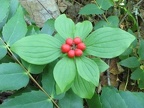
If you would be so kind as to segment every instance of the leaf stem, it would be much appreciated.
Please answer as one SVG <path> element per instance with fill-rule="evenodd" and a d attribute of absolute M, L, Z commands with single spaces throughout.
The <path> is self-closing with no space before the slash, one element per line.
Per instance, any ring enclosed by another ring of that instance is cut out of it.
<path fill-rule="evenodd" d="M 2 40 L 2 41 L 6 47 L 7 49 L 11 54 L 17 62 L 26 72 L 34 83 L 44 92 L 53 103 L 57 108 L 59 108 L 59 107 L 55 101 L 53 99 L 42 87 L 33 77 L 29 72 L 17 58 L 13 53 L 9 47 L 9 45 L 8 47 L 6 43 L 5 45 L 5 43 L 0 36 L 0 40 Z"/>

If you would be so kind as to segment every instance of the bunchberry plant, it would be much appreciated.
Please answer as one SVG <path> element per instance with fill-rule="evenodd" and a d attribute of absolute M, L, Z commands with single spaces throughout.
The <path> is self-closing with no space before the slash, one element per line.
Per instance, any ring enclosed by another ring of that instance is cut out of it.
<path fill-rule="evenodd" d="M 19 56 L 24 60 L 32 64 L 41 65 L 50 63 L 58 58 L 59 60 L 56 64 L 53 71 L 53 75 L 56 82 L 56 89 L 57 93 L 63 93 L 70 89 L 71 88 L 75 94 L 76 94 L 83 98 L 91 98 L 93 95 L 95 90 L 95 86 L 98 86 L 99 82 L 99 79 L 101 70 L 98 65 L 93 59 L 93 58 L 98 57 L 107 58 L 111 58 L 119 55 L 125 51 L 133 41 L 134 41 L 135 37 L 128 33 L 118 28 L 111 28 L 109 27 L 101 28 L 95 31 L 92 31 L 93 28 L 91 22 L 87 21 L 82 22 L 75 25 L 74 22 L 63 14 L 58 17 L 55 22 L 55 28 L 57 32 L 56 36 L 52 36 L 44 34 L 41 34 L 29 36 L 23 38 L 14 43 L 11 47 L 11 50 Z M 98 61 L 101 62 L 101 60 Z"/>

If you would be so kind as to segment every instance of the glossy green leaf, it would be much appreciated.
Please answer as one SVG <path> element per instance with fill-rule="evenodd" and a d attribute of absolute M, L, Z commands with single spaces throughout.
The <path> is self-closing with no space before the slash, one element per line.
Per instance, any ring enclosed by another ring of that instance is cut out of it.
<path fill-rule="evenodd" d="M 141 68 L 137 68 L 133 73 L 132 71 L 131 78 L 131 79 L 136 80 L 144 80 L 144 70 L 140 69 Z"/>
<path fill-rule="evenodd" d="M 104 87 L 102 91 L 101 100 L 103 107 L 101 108 L 143 108 L 144 104 L 143 102 L 144 100 L 144 93 L 140 92 L 136 92 L 124 91 L 120 91 L 120 92 L 113 88 L 108 87 Z M 116 101 L 117 100 L 119 101 Z"/>
<path fill-rule="evenodd" d="M 68 91 L 65 95 L 65 97 L 59 100 L 59 104 L 60 108 L 83 108 L 83 99 L 79 97 L 70 90 L 71 91 Z"/>
<path fill-rule="evenodd" d="M 104 61 L 99 58 L 94 58 L 93 60 L 95 61 L 98 67 L 100 72 L 102 72 L 106 71 L 109 67 Z"/>
<path fill-rule="evenodd" d="M 92 98 L 93 95 L 95 91 L 95 85 L 90 82 L 87 81 L 78 75 L 76 75 L 76 77 L 72 86 L 72 88 L 73 92 L 79 96 L 79 97 L 84 98 L 88 98 L 88 99 Z"/>
<path fill-rule="evenodd" d="M 52 19 L 48 19 L 50 20 L 47 20 L 41 30 L 41 33 L 43 33 L 51 35 L 53 34 L 55 30 L 54 25 L 54 21 L 56 20 Z"/>
<path fill-rule="evenodd" d="M 117 56 L 123 53 L 130 45 L 135 39 L 135 37 L 129 33 L 118 28 L 104 27 L 105 28 L 101 28 L 95 31 L 89 35 L 86 39 L 85 43 L 87 47 L 85 51 L 87 54 L 103 58 L 112 58 Z"/>
<path fill-rule="evenodd" d="M 0 19 L 0 30 L 5 23 L 7 19 L 9 12 L 10 8 L 9 10 L 10 6 L 10 1 L 8 0 L 0 0 L 0 14 L 1 12 Z"/>
<path fill-rule="evenodd" d="M 11 50 L 20 56 L 21 58 L 30 63 L 33 64 L 41 65 L 49 63 L 53 61 L 59 57 L 60 57 L 62 53 L 61 52 L 61 48 L 60 50 L 61 44 L 58 40 L 51 36 L 44 34 L 36 34 L 38 35 L 33 35 L 25 37 L 21 39 L 15 43 L 11 46 Z"/>
<path fill-rule="evenodd" d="M 19 5 L 19 8 L 18 8 L 16 13 L 6 24 L 3 28 L 3 32 L 2 30 L 4 40 L 6 41 L 9 46 L 11 45 L 18 40 L 25 36 L 26 32 L 27 32 L 27 28 L 24 18 L 23 12 L 21 7 Z"/>
<path fill-rule="evenodd" d="M 68 85 L 72 83 L 74 80 L 76 73 L 76 67 L 74 61 L 74 59 L 71 59 L 67 57 L 65 57 L 61 59 L 56 65 L 54 69 L 54 73 L 53 71 L 54 75 L 54 78 L 61 91 L 64 91 Z"/>
<path fill-rule="evenodd" d="M 98 4 L 100 7 L 101 8 L 104 10 L 108 10 L 112 5 L 113 7 L 113 1 L 111 0 L 95 0 Z"/>
<path fill-rule="evenodd" d="M 29 78 L 25 71 L 17 64 L 15 63 L 2 63 L 4 64 L 0 64 L 0 90 L 4 91 L 7 90 L 17 90 L 21 88 L 26 86 L 28 84 L 29 80 Z"/>
<path fill-rule="evenodd" d="M 102 108 L 102 104 L 100 98 L 100 96 L 99 95 L 95 93 L 91 99 L 87 99 L 87 101 L 89 108 Z"/>
<path fill-rule="evenodd" d="M 73 21 L 71 19 L 67 18 L 65 14 L 60 15 L 55 21 L 55 24 L 54 25 L 56 30 L 60 35 L 62 37 L 65 39 L 69 37 L 73 38 L 74 36 L 75 29 L 75 25 Z"/>
<path fill-rule="evenodd" d="M 95 24 L 94 28 L 95 30 L 102 27 L 118 27 L 119 25 L 119 20 L 117 16 L 111 16 L 107 18 L 107 21 L 109 22 L 107 22 L 103 20 L 100 21 Z"/>
<path fill-rule="evenodd" d="M 127 58 L 119 62 L 120 65 L 130 68 L 135 68 L 139 66 L 140 65 L 140 61 L 139 63 L 138 58 L 134 57 L 131 57 Z"/>
<path fill-rule="evenodd" d="M 105 12 L 99 8 L 101 7 L 99 7 L 95 4 L 88 4 L 82 8 L 79 13 L 79 14 L 86 15 L 94 14 L 98 15 L 99 14 L 103 14 Z"/>
<path fill-rule="evenodd" d="M 144 40 L 142 38 L 140 41 L 140 45 L 138 51 L 139 56 L 141 60 L 144 60 Z"/>
<path fill-rule="evenodd" d="M 78 58 L 76 58 L 76 63 L 78 74 L 83 78 L 89 82 L 93 83 L 96 87 L 97 86 L 99 82 L 99 75 L 100 75 L 98 67 L 96 63 L 92 60 L 88 58 L 83 56 L 84 57 Z"/>
<path fill-rule="evenodd" d="M 0 59 L 1 59 L 6 55 L 7 51 L 6 47 L 5 46 L 0 37 Z"/>
<path fill-rule="evenodd" d="M 29 72 L 33 74 L 38 74 L 42 72 L 43 72 L 43 70 L 45 67 L 45 65 L 39 65 L 31 64 L 23 60 L 22 59 L 22 63 Z"/>
<path fill-rule="evenodd" d="M 33 91 L 25 93 L 24 93 L 19 96 L 17 96 L 13 98 L 9 99 L 5 101 L 4 102 L 1 106 L 0 104 L 0 108 L 53 108 L 53 104 L 52 103 L 45 94 L 41 91 Z"/>
<path fill-rule="evenodd" d="M 76 26 L 76 30 L 74 36 L 77 37 L 81 37 L 82 40 L 86 38 L 92 30 L 93 29 L 92 25 L 90 21 L 85 21 L 81 23 L 77 23 Z"/>

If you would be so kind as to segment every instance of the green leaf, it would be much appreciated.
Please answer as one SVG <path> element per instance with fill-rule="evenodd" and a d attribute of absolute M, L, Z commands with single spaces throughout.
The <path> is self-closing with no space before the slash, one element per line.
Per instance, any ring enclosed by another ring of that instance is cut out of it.
<path fill-rule="evenodd" d="M 26 28 L 28 29 L 26 35 L 27 36 L 32 35 L 39 34 L 40 30 L 38 29 L 40 28 L 34 25 L 31 25 Z"/>
<path fill-rule="evenodd" d="M 0 37 L 0 59 L 1 59 L 6 55 L 7 51 L 6 47 L 5 46 Z"/>
<path fill-rule="evenodd" d="M 26 32 L 27 32 L 27 28 L 24 18 L 23 12 L 21 7 L 19 5 L 19 8 L 18 8 L 16 13 L 7 23 L 3 28 L 3 32 L 2 30 L 4 40 L 6 41 L 9 46 L 11 45 L 18 40 L 25 36 Z"/>
<path fill-rule="evenodd" d="M 143 104 L 144 98 L 144 93 L 140 92 L 133 92 L 125 91 L 127 92 L 121 91 L 120 94 L 123 99 L 125 102 L 127 106 L 127 108 L 143 108 L 144 106 L 144 102 Z"/>
<path fill-rule="evenodd" d="M 101 96 L 102 108 L 128 108 L 125 102 L 121 96 L 118 92 L 118 91 L 113 88 L 105 87 L 103 87 Z"/>
<path fill-rule="evenodd" d="M 62 95 L 68 91 L 71 87 L 72 83 L 71 83 L 67 85 L 63 91 L 62 91 L 58 85 L 57 83 L 56 86 L 56 88 L 55 86 L 56 90 L 56 94 L 58 95 Z"/>
<path fill-rule="evenodd" d="M 95 93 L 93 97 L 91 99 L 87 99 L 87 101 L 89 108 L 102 108 L 102 104 L 100 100 L 100 96 L 99 95 Z"/>
<path fill-rule="evenodd" d="M 100 7 L 101 8 L 104 10 L 108 10 L 112 5 L 113 7 L 113 3 L 112 0 L 95 0 L 98 4 Z"/>
<path fill-rule="evenodd" d="M 71 91 L 68 91 L 65 95 L 65 97 L 59 100 L 59 104 L 60 108 L 83 108 L 83 99 L 79 97 Z"/>
<path fill-rule="evenodd" d="M 13 58 L 8 55 L 4 56 L 0 61 L 0 64 L 5 63 L 13 62 Z"/>
<path fill-rule="evenodd" d="M 112 58 L 117 56 L 123 53 L 130 45 L 135 39 L 135 37 L 129 33 L 122 30 L 118 28 L 104 27 L 105 28 L 101 28 L 95 31 L 89 35 L 86 39 L 85 43 L 87 47 L 85 51 L 87 54 L 95 56 L 102 58 Z"/>
<path fill-rule="evenodd" d="M 143 102 L 144 100 L 144 93 L 140 92 L 134 92 L 124 91 L 120 91 L 120 92 L 113 88 L 108 87 L 104 87 L 102 91 L 101 100 L 103 107 L 101 108 L 143 108 L 144 104 Z M 116 101 L 117 100 L 119 101 Z"/>
<path fill-rule="evenodd" d="M 85 21 L 81 23 L 77 23 L 76 26 L 76 30 L 74 36 L 77 37 L 81 37 L 82 40 L 86 38 L 92 30 L 93 29 L 92 25 L 90 21 Z"/>
<path fill-rule="evenodd" d="M 88 4 L 82 8 L 79 13 L 79 14 L 86 15 L 94 14 L 98 15 L 99 14 L 103 14 L 104 12 L 104 11 L 100 9 L 97 5 L 93 4 Z"/>
<path fill-rule="evenodd" d="M 135 39 L 131 44 L 119 57 L 121 60 L 128 58 L 133 52 L 134 48 L 135 49 L 137 45 L 137 39 Z"/>
<path fill-rule="evenodd" d="M 139 56 L 141 60 L 144 60 L 144 40 L 142 38 L 140 41 L 140 45 L 138 51 Z"/>
<path fill-rule="evenodd" d="M 99 58 L 94 58 L 93 60 L 95 61 L 98 66 L 100 72 L 102 72 L 106 71 L 109 67 L 109 65 L 107 65 L 104 61 Z"/>
<path fill-rule="evenodd" d="M 45 65 L 37 65 L 31 64 L 23 60 L 22 59 L 22 63 L 28 71 L 29 72 L 33 74 L 38 74 L 42 72 L 43 72 L 43 70 L 45 67 Z"/>
<path fill-rule="evenodd" d="M 44 34 L 36 34 L 38 35 L 33 35 L 25 37 L 21 39 L 15 43 L 11 46 L 11 50 L 20 56 L 21 58 L 30 63 L 33 64 L 41 65 L 49 63 L 53 61 L 62 55 L 61 50 L 61 44 L 58 40 L 51 36 Z"/>
<path fill-rule="evenodd" d="M 52 103 L 45 94 L 41 91 L 30 91 L 32 92 L 24 93 L 22 95 L 14 97 L 14 98 L 9 99 L 5 101 L 4 102 L 1 106 L 0 104 L 0 108 L 53 108 L 53 104 Z"/>
<path fill-rule="evenodd" d="M 65 39 L 63 39 L 58 33 L 53 36 L 61 42 L 61 44 L 65 43 Z"/>
<path fill-rule="evenodd" d="M 42 81 L 41 79 L 42 86 L 46 92 L 50 95 L 51 95 L 52 98 L 56 99 L 60 99 L 65 96 L 63 95 L 65 94 L 58 95 L 56 94 L 55 85 L 56 85 L 53 75 L 53 69 L 56 63 L 54 62 L 51 63 L 47 65 L 49 66 L 45 66 L 47 67 L 45 68 L 43 73 L 42 74 Z"/>
<path fill-rule="evenodd" d="M 17 64 L 15 63 L 2 63 L 4 64 L 0 64 L 0 90 L 4 91 L 7 90 L 17 90 L 21 88 L 26 86 L 28 84 L 29 80 L 29 78 L 25 71 Z"/>
<path fill-rule="evenodd" d="M 144 89 L 144 80 L 138 80 L 138 86 L 140 89 Z"/>
<path fill-rule="evenodd" d="M 141 68 L 137 68 L 133 73 L 132 71 L 131 78 L 131 79 L 136 80 L 144 80 L 144 70 L 140 69 Z"/>
<path fill-rule="evenodd" d="M 0 0 L 0 14 L 1 12 L 0 19 L 0 30 L 1 28 L 5 23 L 7 19 L 9 12 L 10 8 L 9 10 L 10 6 L 10 1 L 8 0 Z"/>
<path fill-rule="evenodd" d="M 65 39 L 70 37 L 73 38 L 74 36 L 75 29 L 75 25 L 73 21 L 71 19 L 67 18 L 65 14 L 60 15 L 55 21 L 55 24 L 54 25 L 56 30 L 60 35 L 62 37 Z"/>
<path fill-rule="evenodd" d="M 92 60 L 84 56 L 83 57 L 77 58 L 76 59 L 76 63 L 78 74 L 83 78 L 89 82 L 93 83 L 96 87 L 97 86 L 99 82 L 99 75 L 100 75 L 98 67 L 96 63 Z"/>
<path fill-rule="evenodd" d="M 134 68 L 139 67 L 140 63 L 136 57 L 130 57 L 128 58 L 123 60 L 119 62 L 120 65 L 130 68 Z"/>
<path fill-rule="evenodd" d="M 74 61 L 74 59 L 71 59 L 65 56 L 65 57 L 60 60 L 56 65 L 54 69 L 54 73 L 53 71 L 54 75 L 54 78 L 61 91 L 64 91 L 68 85 L 72 83 L 74 80 L 76 73 L 76 67 Z"/>
<path fill-rule="evenodd" d="M 95 85 L 90 82 L 87 81 L 81 77 L 77 74 L 73 84 L 72 87 L 73 92 L 79 96 L 79 97 L 84 98 L 88 98 L 88 99 L 92 98 L 93 95 L 95 91 Z"/>
<path fill-rule="evenodd" d="M 45 71 L 42 73 L 42 79 L 41 84 L 42 82 L 42 88 L 43 86 L 44 90 L 47 90 L 45 91 L 53 97 L 52 93 L 53 94 L 54 91 L 55 93 L 54 87 L 55 89 L 55 82 L 53 76 L 53 70 L 54 66 L 50 65 L 51 63 L 46 67 L 47 68 L 43 70 Z M 53 63 L 52 62 L 52 64 L 53 64 Z"/>
<path fill-rule="evenodd" d="M 95 30 L 102 27 L 115 27 L 115 28 L 119 26 L 119 20 L 117 16 L 111 16 L 107 18 L 107 21 L 109 22 L 107 22 L 103 20 L 100 21 L 95 24 L 94 28 Z"/>
<path fill-rule="evenodd" d="M 10 0 L 10 7 L 9 18 L 11 18 L 15 13 L 19 5 L 19 0 Z"/>
<path fill-rule="evenodd" d="M 51 35 L 53 34 L 55 30 L 54 25 L 54 21 L 56 20 L 52 19 L 48 19 L 50 20 L 47 20 L 41 30 L 41 33 L 43 33 Z"/>

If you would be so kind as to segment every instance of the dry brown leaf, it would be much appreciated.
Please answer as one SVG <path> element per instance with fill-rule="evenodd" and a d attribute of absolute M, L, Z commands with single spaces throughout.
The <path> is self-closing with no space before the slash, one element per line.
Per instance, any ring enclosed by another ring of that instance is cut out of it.
<path fill-rule="evenodd" d="M 118 82 L 119 84 L 117 76 L 112 74 L 110 74 L 110 81 L 112 86 L 117 87 L 118 87 Z"/>
<path fill-rule="evenodd" d="M 119 90 L 124 90 L 125 88 L 125 84 L 126 86 L 125 82 L 122 82 L 119 87 Z"/>
<path fill-rule="evenodd" d="M 112 59 L 111 58 L 110 66 L 109 70 L 111 74 L 112 73 L 114 75 L 120 74 L 120 73 L 124 72 L 124 69 L 117 63 L 118 61 L 118 59 L 116 58 Z"/>

